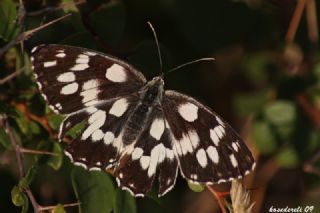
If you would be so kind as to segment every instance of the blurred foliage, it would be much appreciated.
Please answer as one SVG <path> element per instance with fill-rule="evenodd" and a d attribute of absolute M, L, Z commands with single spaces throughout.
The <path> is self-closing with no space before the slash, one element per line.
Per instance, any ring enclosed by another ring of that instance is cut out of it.
<path fill-rule="evenodd" d="M 215 63 L 201 63 L 189 66 L 165 76 L 166 88 L 175 89 L 198 98 L 224 117 L 238 132 L 242 132 L 245 140 L 257 159 L 258 165 L 255 174 L 251 175 L 251 185 L 259 189 L 267 188 L 263 203 L 254 206 L 254 211 L 266 212 L 271 205 L 287 206 L 308 205 L 315 205 L 319 213 L 320 184 L 319 176 L 305 172 L 305 166 L 311 164 L 319 169 L 320 129 L 320 77 L 319 48 L 317 43 L 311 42 L 308 36 L 308 26 L 304 17 L 301 21 L 294 43 L 286 43 L 285 36 L 296 1 L 246 1 L 206 0 L 199 2 L 189 0 L 133 1 L 104 1 L 100 0 L 76 1 L 70 0 L 54 1 L 24 1 L 26 12 L 25 20 L 20 24 L 19 2 L 12 0 L 1 0 L 0 5 L 0 49 L 5 47 L 23 31 L 30 30 L 70 12 L 72 16 L 33 34 L 23 45 L 15 45 L 5 51 L 0 57 L 0 194 L 1 212 L 29 212 L 33 211 L 25 189 L 30 188 L 41 205 L 55 206 L 53 212 L 112 212 L 116 213 L 155 212 L 205 212 L 206 207 L 213 211 L 212 203 L 216 202 L 211 195 L 205 194 L 203 186 L 191 184 L 178 177 L 175 188 L 164 197 L 156 198 L 156 187 L 143 199 L 135 199 L 128 192 L 120 190 L 110 174 L 96 171 L 86 171 L 79 167 L 71 165 L 62 152 L 66 144 L 57 142 L 57 133 L 63 117 L 52 112 L 39 93 L 33 77 L 29 57 L 31 48 L 42 43 L 58 43 L 86 47 L 114 55 L 127 61 L 139 69 L 149 78 L 178 65 L 202 57 L 216 57 Z M 24 153 L 25 177 L 19 180 L 18 169 L 15 159 L 14 148 L 10 142 L 10 137 L 3 124 L 5 116 L 17 144 L 27 150 L 36 150 L 44 154 Z M 163 70 L 160 70 L 156 46 L 151 32 L 146 23 L 150 20 L 157 31 L 163 60 Z M 74 138 L 84 126 L 80 124 L 67 133 L 68 138 Z M 81 202 L 79 207 L 63 207 L 64 203 Z M 268 181 L 261 178 L 262 174 L 274 174 Z M 1 82 L 6 76 L 15 75 L 12 79 Z M 259 193 L 255 193 L 251 200 L 258 200 Z M 210 202 L 203 202 L 205 196 L 209 197 Z M 270 161 L 274 163 L 272 167 L 268 167 Z M 283 180 L 288 184 L 283 187 Z M 319 13 L 320 7 L 315 8 Z"/>

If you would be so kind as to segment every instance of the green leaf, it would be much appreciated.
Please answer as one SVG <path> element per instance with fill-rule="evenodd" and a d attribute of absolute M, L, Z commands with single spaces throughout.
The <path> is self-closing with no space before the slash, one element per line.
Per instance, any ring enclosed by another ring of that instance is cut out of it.
<path fill-rule="evenodd" d="M 23 134 L 27 134 L 29 130 L 28 126 L 29 128 L 29 126 L 27 121 L 25 117 L 21 111 L 17 109 L 16 110 L 16 111 L 18 115 L 15 119 L 16 122 L 20 130 Z"/>
<path fill-rule="evenodd" d="M 104 213 L 112 212 L 113 206 L 113 202 L 115 194 L 114 184 L 109 175 L 103 172 L 93 171 L 87 171 L 80 167 L 75 167 L 72 173 L 72 184 L 77 198 L 80 202 L 80 212 L 87 213 L 85 212 Z"/>
<path fill-rule="evenodd" d="M 279 153 L 276 157 L 276 159 L 278 163 L 281 167 L 289 168 L 293 168 L 297 166 L 299 162 L 299 158 L 297 153 L 292 147 L 288 148 Z"/>
<path fill-rule="evenodd" d="M 255 144 L 259 150 L 262 154 L 269 154 L 274 152 L 277 148 L 277 144 L 275 134 L 268 123 L 262 121 L 258 121 L 253 124 L 252 131 L 251 130 L 252 134 L 253 140 Z"/>
<path fill-rule="evenodd" d="M 80 12 L 79 11 L 74 1 L 72 0 L 62 0 L 62 3 L 60 4 L 64 5 L 63 7 L 63 11 L 66 13 L 76 12 Z"/>
<path fill-rule="evenodd" d="M 48 116 L 48 120 L 49 126 L 55 130 L 58 130 L 60 126 L 60 125 L 64 118 L 62 116 L 54 114 Z"/>
<path fill-rule="evenodd" d="M 21 188 L 25 188 L 29 187 L 29 186 L 33 180 L 36 174 L 38 167 L 36 166 L 34 166 L 30 168 L 27 172 L 24 178 L 20 180 L 19 185 Z"/>
<path fill-rule="evenodd" d="M 14 186 L 12 190 L 11 191 L 11 198 L 14 205 L 17 206 L 22 207 L 22 208 L 21 212 L 24 213 L 28 211 L 29 203 L 29 201 L 27 195 L 25 193 L 21 192 L 18 186 Z"/>
<path fill-rule="evenodd" d="M 260 92 L 253 94 L 243 94 L 237 95 L 234 99 L 234 104 L 237 114 L 242 115 L 248 115 L 256 112 L 260 110 L 266 102 L 267 98 L 266 91 L 262 91 L 264 92 Z"/>
<path fill-rule="evenodd" d="M 53 213 L 66 213 L 66 212 L 64 208 L 61 204 L 59 204 L 54 208 Z"/>
<path fill-rule="evenodd" d="M 134 197 L 128 192 L 120 189 L 121 188 L 117 188 L 116 193 L 116 194 L 113 205 L 113 212 L 116 213 L 135 213 L 137 212 L 136 201 Z"/>
<path fill-rule="evenodd" d="M 190 181 L 187 182 L 190 189 L 195 192 L 202 192 L 205 188 L 205 186 L 201 184 L 197 184 L 193 183 Z"/>
<path fill-rule="evenodd" d="M 47 164 L 51 167 L 56 170 L 60 169 L 61 165 L 62 167 L 63 159 L 63 150 L 59 142 L 53 142 L 53 146 L 51 152 L 52 152 L 57 155 L 55 156 L 50 156 L 47 162 Z"/>
<path fill-rule="evenodd" d="M 17 22 L 17 12 L 18 4 L 15 2 L 11 0 L 2 0 L 0 3 L 0 36 L 3 40 L 8 41 L 12 40 L 18 33 L 19 31 L 19 26 Z"/>
<path fill-rule="evenodd" d="M 277 101 L 266 105 L 266 106 L 264 110 L 264 114 L 267 120 L 272 124 L 278 126 L 289 124 L 295 121 L 296 117 L 296 109 L 294 103 L 290 101 Z"/>
<path fill-rule="evenodd" d="M 86 122 L 81 122 L 79 123 L 70 129 L 66 134 L 66 135 L 71 137 L 74 138 L 83 130 L 86 124 Z"/>
<path fill-rule="evenodd" d="M 1 128 L 0 131 L 0 142 L 5 149 L 8 149 L 10 146 L 10 142 L 9 137 L 3 128 Z"/>

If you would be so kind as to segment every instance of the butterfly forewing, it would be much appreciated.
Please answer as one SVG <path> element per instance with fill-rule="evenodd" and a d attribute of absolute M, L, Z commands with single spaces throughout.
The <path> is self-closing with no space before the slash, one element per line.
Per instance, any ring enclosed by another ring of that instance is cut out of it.
<path fill-rule="evenodd" d="M 172 144 L 174 152 L 179 161 L 181 173 L 184 177 L 194 182 L 207 183 L 218 183 L 232 180 L 236 178 L 241 178 L 254 168 L 254 160 L 250 152 L 244 143 L 234 130 L 217 115 L 209 109 L 190 97 L 173 91 L 166 91 L 162 103 L 164 113 L 168 122 L 174 138 Z"/>
<path fill-rule="evenodd" d="M 41 45 L 32 49 L 32 54 L 31 59 L 37 82 L 42 93 L 52 109 L 57 112 L 63 114 L 69 114 L 74 112 L 107 100 L 130 94 L 135 91 L 137 91 L 144 85 L 146 81 L 143 75 L 135 70 L 129 65 L 115 58 L 94 51 L 81 48 L 61 45 Z"/>

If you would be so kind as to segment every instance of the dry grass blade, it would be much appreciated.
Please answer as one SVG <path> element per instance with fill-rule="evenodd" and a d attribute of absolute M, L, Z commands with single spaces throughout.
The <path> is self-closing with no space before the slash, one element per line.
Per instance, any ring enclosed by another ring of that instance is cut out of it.
<path fill-rule="evenodd" d="M 249 191 L 247 191 L 241 182 L 237 180 L 233 181 L 232 180 L 232 184 L 230 193 L 232 202 L 233 210 L 234 213 L 251 213 L 254 205 L 255 204 L 250 202 L 250 196 Z"/>

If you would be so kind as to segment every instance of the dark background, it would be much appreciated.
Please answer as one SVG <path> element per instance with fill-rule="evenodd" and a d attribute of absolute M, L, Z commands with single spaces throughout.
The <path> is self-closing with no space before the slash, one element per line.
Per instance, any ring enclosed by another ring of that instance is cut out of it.
<path fill-rule="evenodd" d="M 191 190 L 184 179 L 179 176 L 175 188 L 163 198 L 156 198 L 156 186 L 145 199 L 133 199 L 129 194 L 119 191 L 111 175 L 91 174 L 73 166 L 61 153 L 65 145 L 57 143 L 57 132 L 61 117 L 54 114 L 42 99 L 33 80 L 29 57 L 31 48 L 40 44 L 57 43 L 85 47 L 116 56 L 132 64 L 149 79 L 186 62 L 205 57 L 215 57 L 215 62 L 200 62 L 165 75 L 165 88 L 179 91 L 192 96 L 209 106 L 227 121 L 241 134 L 257 160 L 257 169 L 243 180 L 251 195 L 251 199 L 255 204 L 253 212 L 267 212 L 271 206 L 282 207 L 315 206 L 314 212 L 320 212 L 320 174 L 319 167 L 320 151 L 320 107 L 319 90 L 320 81 L 319 50 L 317 33 L 319 5 L 315 0 L 302 1 L 280 0 L 214 0 L 162 0 L 108 1 L 92 0 L 87 2 L 67 1 L 49 1 L 33 0 L 24 2 L 26 13 L 24 20 L 19 22 L 19 1 L 3 0 L 0 4 L 0 44 L 2 52 L 0 60 L 0 79 L 18 71 L 11 80 L 0 81 L 0 111 L 1 115 L 0 146 L 0 194 L 1 212 L 21 212 L 21 207 L 15 207 L 11 200 L 11 189 L 19 183 L 18 167 L 6 123 L 20 146 L 28 149 L 54 152 L 60 156 L 25 154 L 24 165 L 26 171 L 34 167 L 29 183 L 22 186 L 20 181 L 19 190 L 29 186 L 38 203 L 44 206 L 71 203 L 81 200 L 89 203 L 87 209 L 106 212 L 219 212 L 216 199 L 208 190 L 198 193 Z M 62 16 L 72 12 L 72 16 L 36 32 L 22 44 L 15 40 L 21 33 L 33 29 Z M 162 54 L 163 66 L 161 71 L 155 41 L 146 21 L 152 22 L 157 34 Z M 87 182 L 102 184 L 99 191 L 86 195 L 86 190 L 78 186 Z M 27 204 L 25 192 L 15 192 L 12 199 L 23 206 Z M 229 191 L 229 184 L 221 184 L 214 188 L 219 191 Z M 77 212 L 77 207 L 66 208 L 67 212 Z M 29 213 L 34 208 L 29 202 Z M 297 15 L 300 7 L 303 15 Z M 104 189 L 109 190 L 104 196 Z"/>

